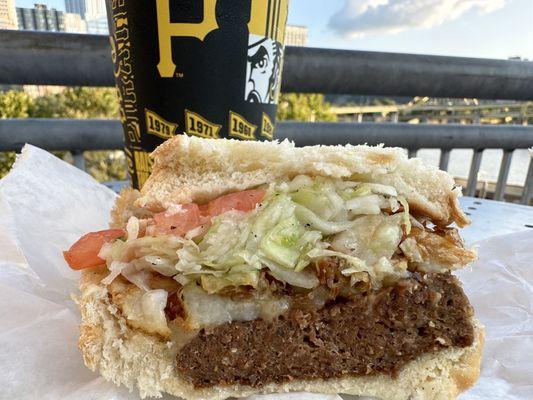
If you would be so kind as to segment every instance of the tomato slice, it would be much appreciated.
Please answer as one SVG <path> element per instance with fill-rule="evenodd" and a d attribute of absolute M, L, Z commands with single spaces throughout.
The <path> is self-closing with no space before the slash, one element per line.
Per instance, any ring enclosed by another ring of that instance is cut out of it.
<path fill-rule="evenodd" d="M 62 252 L 66 261 L 71 268 L 76 270 L 98 266 L 106 262 L 97 256 L 104 244 L 111 242 L 126 234 L 123 229 L 110 229 L 90 233 L 83 236 L 76 242 L 72 245 L 68 251 Z"/>
<path fill-rule="evenodd" d="M 180 209 L 176 212 L 166 211 L 155 215 L 154 218 L 155 228 L 157 232 L 182 236 L 189 231 L 202 224 L 202 220 L 200 214 L 200 210 L 198 205 L 193 203 L 181 205 Z"/>
<path fill-rule="evenodd" d="M 208 217 L 209 215 L 209 204 L 201 204 L 203 205 L 199 205 L 199 207 L 200 215 L 204 217 Z"/>
<path fill-rule="evenodd" d="M 230 210 L 249 211 L 254 209 L 256 205 L 264 198 L 266 192 L 263 190 L 250 190 L 236 193 L 234 193 L 222 196 L 206 204 L 200 205 L 193 203 L 183 204 L 177 212 L 167 211 L 156 214 L 153 219 L 152 232 L 177 235 L 181 236 L 193 229 L 203 224 L 209 223 L 211 218 Z"/>
<path fill-rule="evenodd" d="M 255 208 L 256 204 L 262 201 L 266 193 L 264 190 L 254 189 L 235 193 L 228 194 L 220 197 L 208 203 L 208 211 L 210 216 L 213 217 L 228 211 L 233 210 L 244 211 L 244 212 L 253 210 Z"/>

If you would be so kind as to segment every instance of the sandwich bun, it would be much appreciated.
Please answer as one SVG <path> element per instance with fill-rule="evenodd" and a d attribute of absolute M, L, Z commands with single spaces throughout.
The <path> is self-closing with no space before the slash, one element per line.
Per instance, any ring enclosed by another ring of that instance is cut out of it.
<path fill-rule="evenodd" d="M 470 222 L 457 203 L 460 193 L 450 175 L 417 159 L 409 159 L 403 149 L 365 146 L 317 146 L 297 148 L 292 142 L 248 142 L 224 139 L 208 140 L 180 135 L 163 144 L 154 151 L 153 172 L 140 193 L 132 190 L 125 190 L 118 199 L 112 214 L 111 227 L 122 228 L 132 215 L 163 211 L 174 203 L 204 203 L 227 193 L 245 190 L 276 181 L 290 179 L 298 175 L 318 176 L 370 182 L 393 186 L 408 202 L 411 213 L 427 218 L 439 226 L 446 226 L 454 222 L 461 227 Z M 424 354 L 402 367 L 394 378 L 387 374 L 329 379 L 295 380 L 283 383 L 270 383 L 260 387 L 237 385 L 215 386 L 198 389 L 178 374 L 176 367 L 177 343 L 184 338 L 150 333 L 130 321 L 117 302 L 109 286 L 102 284 L 101 280 L 109 272 L 104 268 L 83 270 L 78 303 L 82 314 L 81 333 L 79 344 L 86 366 L 118 385 L 124 385 L 131 390 L 137 388 L 143 398 L 149 396 L 160 397 L 164 392 L 190 400 L 210 399 L 215 400 L 265 393 L 292 392 L 340 393 L 394 400 L 450 400 L 475 383 L 479 374 L 484 333 L 481 325 L 473 318 L 474 342 L 468 348 L 451 347 Z M 119 293 L 126 302 L 128 293 Z"/>
<path fill-rule="evenodd" d="M 424 164 L 420 159 L 414 158 L 409 159 L 403 149 L 361 145 L 295 147 L 294 143 L 288 141 L 274 142 L 243 141 L 228 139 L 204 139 L 179 135 L 159 146 L 152 154 L 154 161 L 152 173 L 142 189 L 142 195 L 137 201 L 137 205 L 162 210 L 172 203 L 206 202 L 228 192 L 240 191 L 282 179 L 290 179 L 298 175 L 304 175 L 370 181 L 395 187 L 399 195 L 406 197 L 412 211 L 427 217 L 437 224 L 445 226 L 455 221 L 459 227 L 467 225 L 470 221 L 460 208 L 457 199 L 460 195 L 451 176 L 435 167 Z"/>

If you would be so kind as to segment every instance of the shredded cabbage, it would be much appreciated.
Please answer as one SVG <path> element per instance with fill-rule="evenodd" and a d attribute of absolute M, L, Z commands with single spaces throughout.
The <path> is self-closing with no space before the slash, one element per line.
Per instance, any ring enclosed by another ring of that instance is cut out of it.
<path fill-rule="evenodd" d="M 392 186 L 375 183 L 360 183 L 353 182 L 353 185 L 345 185 L 344 191 L 342 190 L 341 195 L 346 201 L 355 197 L 366 196 L 371 194 L 386 195 L 384 196 L 397 197 L 398 195 L 396 189 Z"/>
<path fill-rule="evenodd" d="M 111 273 L 102 281 L 109 284 L 120 273 L 143 290 L 149 291 L 149 271 L 173 278 L 183 285 L 198 284 L 208 293 L 216 293 L 230 286 L 242 286 L 259 287 L 263 269 L 275 278 L 294 286 L 310 289 L 319 285 L 314 272 L 306 270 L 310 263 L 323 257 L 338 257 L 344 259 L 346 266 L 342 271 L 343 275 L 355 277 L 365 273 L 375 282 L 382 276 L 395 273 L 390 261 L 398 247 L 402 234 L 401 225 L 405 226 L 406 233 L 410 231 L 409 205 L 394 187 L 376 183 L 349 181 L 300 175 L 289 181 L 270 184 L 261 206 L 249 212 L 230 211 L 211 219 L 211 223 L 199 227 L 184 237 L 162 234 L 140 237 L 141 225 L 147 222 L 131 216 L 126 226 L 127 240 L 119 240 L 103 246 L 99 256 L 107 261 Z M 404 212 L 388 216 L 399 210 L 401 204 Z M 170 211 L 179 212 L 179 206 L 174 206 Z"/>
<path fill-rule="evenodd" d="M 297 246 L 300 237 L 303 235 L 304 229 L 293 214 L 291 217 L 284 220 L 279 223 L 272 229 L 266 233 L 261 242 L 259 247 L 264 256 L 281 265 L 287 268 L 294 268 L 300 256 L 301 249 Z"/>
<path fill-rule="evenodd" d="M 330 218 L 334 211 L 330 209 L 330 201 L 326 195 L 310 188 L 302 188 L 291 194 L 291 197 L 293 201 L 307 208 L 316 214 L 323 218 Z"/>
<path fill-rule="evenodd" d="M 398 196 L 398 200 L 403 207 L 404 208 L 403 215 L 403 219 L 406 232 L 407 236 L 410 233 L 411 229 L 411 225 L 409 209 L 409 205 L 406 199 L 402 196 Z"/>
<path fill-rule="evenodd" d="M 261 257 L 266 258 L 286 268 L 294 269 L 299 272 L 308 265 L 309 261 L 304 257 L 307 250 L 312 248 L 323 236 L 317 231 L 306 231 L 302 224 L 298 220 L 294 214 L 290 217 L 282 221 L 267 233 L 261 241 L 259 249 L 259 253 Z"/>
<path fill-rule="evenodd" d="M 318 286 L 319 282 L 317 277 L 313 274 L 306 271 L 297 272 L 293 270 L 286 269 L 269 260 L 265 259 L 263 261 L 269 269 L 273 277 L 283 282 L 285 282 L 293 286 L 302 288 L 311 289 Z"/>
<path fill-rule="evenodd" d="M 351 221 L 339 222 L 328 221 L 320 218 L 310 210 L 300 205 L 295 205 L 295 211 L 296 215 L 301 222 L 312 227 L 316 229 L 324 234 L 328 235 L 340 232 L 349 229 L 353 224 Z"/>
<path fill-rule="evenodd" d="M 300 187 L 295 191 L 290 194 L 293 201 L 305 207 L 322 219 L 331 220 L 335 218 L 344 208 L 344 200 L 337 192 L 334 185 L 331 181 L 317 178 L 317 182 L 310 186 Z"/>
<path fill-rule="evenodd" d="M 381 213 L 381 200 L 380 196 L 373 194 L 368 194 L 370 195 L 365 195 L 348 200 L 345 204 L 345 208 L 355 215 L 362 214 L 371 214 L 376 215 Z"/>
<path fill-rule="evenodd" d="M 368 187 L 371 191 L 372 193 L 395 197 L 398 196 L 396 189 L 392 186 L 375 183 L 364 183 L 360 186 L 363 187 Z"/>
<path fill-rule="evenodd" d="M 133 216 L 129 218 L 129 219 L 126 226 L 127 237 L 127 241 L 129 241 L 137 239 L 139 232 L 140 225 L 139 223 L 139 219 L 134 216 Z"/>
<path fill-rule="evenodd" d="M 155 255 L 147 255 L 133 261 L 133 262 L 139 270 L 144 269 L 151 269 L 157 272 L 162 275 L 172 277 L 178 272 L 175 266 L 175 261 L 163 256 Z"/>
<path fill-rule="evenodd" d="M 312 186 L 315 182 L 311 177 L 304 175 L 299 175 L 295 177 L 286 185 L 286 189 L 285 192 L 295 192 L 300 189 L 306 187 Z M 283 183 L 277 186 L 282 187 Z"/>
<path fill-rule="evenodd" d="M 372 235 L 368 248 L 372 249 L 376 254 L 390 258 L 397 249 L 402 237 L 402 232 L 396 217 L 386 217 L 384 221 L 376 227 Z"/>
<path fill-rule="evenodd" d="M 229 286 L 250 286 L 254 288 L 257 288 L 259 281 L 259 271 L 252 269 L 245 265 L 241 265 L 233 268 L 227 273 L 220 277 L 207 274 L 201 275 L 200 280 L 202 286 L 205 291 L 210 294 L 219 292 L 221 290 Z"/>
<path fill-rule="evenodd" d="M 112 261 L 108 266 L 108 268 L 110 272 L 105 278 L 103 278 L 101 282 L 106 285 L 108 285 L 112 283 L 116 277 L 117 277 L 121 274 L 123 269 L 127 267 L 129 264 L 124 262 L 116 261 Z"/>
<path fill-rule="evenodd" d="M 121 274 L 130 282 L 134 284 L 142 290 L 146 291 L 150 291 L 150 281 L 151 275 L 148 271 L 144 270 L 138 270 L 133 263 L 129 263 L 126 267 L 122 269 Z"/>

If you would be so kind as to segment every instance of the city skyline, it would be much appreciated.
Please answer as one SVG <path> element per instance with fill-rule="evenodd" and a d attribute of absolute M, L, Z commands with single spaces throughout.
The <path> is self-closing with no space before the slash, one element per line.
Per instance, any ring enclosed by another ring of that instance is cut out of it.
<path fill-rule="evenodd" d="M 65 8 L 67 12 L 80 14 L 82 18 L 88 20 L 104 15 L 106 15 L 105 0 L 64 0 Z"/>
<path fill-rule="evenodd" d="M 23 30 L 52 31 L 75 33 L 83 33 L 107 35 L 109 33 L 105 5 L 105 0 L 64 0 L 65 4 L 64 9 L 51 6 L 48 2 L 34 2 L 33 7 L 20 7 L 18 2 L 16 5 L 16 16 L 18 20 L 18 29 Z M 17 26 L 11 26 L 10 29 L 17 29 Z"/>
<path fill-rule="evenodd" d="M 25 30 L 50 31 L 60 32 L 81 33 L 87 33 L 87 23 L 82 19 L 80 14 L 74 13 L 68 13 L 54 9 L 48 9 L 47 5 L 37 4 L 32 8 L 26 8 L 16 7 L 16 13 L 18 21 L 18 30 Z"/>
<path fill-rule="evenodd" d="M 428 0 L 424 2 L 414 2 L 407 0 L 330 0 L 325 8 L 323 0 L 290 0 L 289 24 L 306 26 L 309 31 L 307 46 L 314 47 L 443 55 L 505 59 L 516 56 L 533 60 L 533 2 L 529 0 L 485 0 L 481 1 L 461 0 Z M 47 0 L 42 2 L 52 8 L 65 11 L 65 0 Z M 32 7 L 36 0 L 16 0 L 16 7 Z"/>
<path fill-rule="evenodd" d="M 15 0 L 0 0 L 0 29 L 18 29 L 17 18 L 15 7 Z"/>

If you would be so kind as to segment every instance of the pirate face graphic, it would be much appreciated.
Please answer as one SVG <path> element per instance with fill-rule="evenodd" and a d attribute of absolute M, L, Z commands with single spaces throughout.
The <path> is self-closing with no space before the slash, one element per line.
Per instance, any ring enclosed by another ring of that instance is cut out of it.
<path fill-rule="evenodd" d="M 250 34 L 247 59 L 247 68 L 245 98 L 247 102 L 272 104 L 276 103 L 279 91 L 279 83 L 281 67 L 280 65 L 283 50 L 283 46 L 278 42 L 266 37 Z"/>

